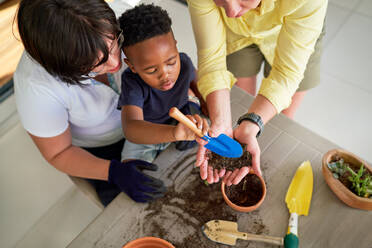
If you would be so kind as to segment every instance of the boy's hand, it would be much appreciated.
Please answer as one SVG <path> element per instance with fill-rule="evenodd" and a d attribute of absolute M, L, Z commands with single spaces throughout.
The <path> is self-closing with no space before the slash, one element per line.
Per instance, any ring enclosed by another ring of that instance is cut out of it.
<path fill-rule="evenodd" d="M 175 138 L 177 141 L 186 140 L 194 140 L 198 138 L 198 136 L 192 131 L 187 127 L 181 123 L 178 123 L 175 129 L 173 134 Z M 207 134 L 207 133 L 209 129 L 209 125 L 206 119 L 203 118 L 196 114 L 194 115 L 186 115 L 194 124 L 195 122 L 196 127 L 201 130 L 203 134 Z"/>

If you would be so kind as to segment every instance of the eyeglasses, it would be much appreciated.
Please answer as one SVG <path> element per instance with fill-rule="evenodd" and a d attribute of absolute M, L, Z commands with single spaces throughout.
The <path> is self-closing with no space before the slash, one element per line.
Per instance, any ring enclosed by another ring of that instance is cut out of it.
<path fill-rule="evenodd" d="M 124 40 L 123 31 L 121 30 L 118 36 L 117 40 L 118 44 L 117 42 L 119 48 L 121 48 L 123 44 Z"/>
<path fill-rule="evenodd" d="M 113 43 L 115 44 L 110 48 L 109 52 L 109 56 L 112 55 L 116 54 L 119 48 L 120 50 L 124 41 L 123 31 L 121 29 L 117 37 Z M 94 72 L 95 71 L 91 71 L 86 75 L 90 78 L 93 78 L 100 74 L 104 71 L 105 67 L 103 63 L 103 66 L 101 70 Z"/>

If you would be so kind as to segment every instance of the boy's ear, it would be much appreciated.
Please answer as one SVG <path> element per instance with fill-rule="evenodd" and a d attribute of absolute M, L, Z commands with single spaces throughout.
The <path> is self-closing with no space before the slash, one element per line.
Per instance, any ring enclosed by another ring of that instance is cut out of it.
<path fill-rule="evenodd" d="M 137 73 L 132 63 L 126 58 L 124 58 L 124 61 L 128 66 L 133 73 Z"/>

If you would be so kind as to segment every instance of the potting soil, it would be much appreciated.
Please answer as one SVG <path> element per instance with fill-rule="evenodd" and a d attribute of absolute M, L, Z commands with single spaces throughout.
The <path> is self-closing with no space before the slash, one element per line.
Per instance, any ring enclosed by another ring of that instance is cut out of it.
<path fill-rule="evenodd" d="M 252 206 L 258 203 L 261 199 L 263 194 L 263 190 L 261 182 L 259 178 L 254 174 L 248 174 L 240 183 L 236 185 L 232 185 L 229 187 L 225 187 L 225 192 L 230 201 L 237 205 L 246 207 L 248 206 Z"/>
<path fill-rule="evenodd" d="M 219 170 L 223 168 L 226 168 L 226 170 L 234 171 L 237 168 L 241 168 L 245 166 L 250 166 L 251 164 L 251 156 L 249 152 L 248 152 L 244 149 L 243 155 L 242 156 L 237 158 L 233 158 L 223 157 L 217 154 L 210 151 L 208 151 L 207 155 L 209 159 L 208 160 L 208 165 L 212 166 L 214 168 Z"/>
<path fill-rule="evenodd" d="M 168 176 L 174 180 L 174 185 L 170 186 L 165 197 L 149 204 L 145 211 L 145 216 L 141 231 L 143 236 L 153 236 L 162 238 L 169 241 L 177 248 L 191 248 L 195 247 L 199 248 L 230 247 L 230 246 L 219 244 L 212 241 L 205 237 L 201 229 L 204 223 L 216 219 L 234 221 L 238 221 L 239 229 L 248 232 L 256 234 L 268 234 L 268 230 L 262 221 L 258 210 L 248 213 L 243 213 L 237 212 L 230 208 L 224 201 L 222 196 L 220 183 L 206 185 L 199 175 L 199 168 L 193 168 L 194 160 L 190 162 L 178 164 Z M 257 243 L 239 240 L 236 247 L 256 247 Z"/>

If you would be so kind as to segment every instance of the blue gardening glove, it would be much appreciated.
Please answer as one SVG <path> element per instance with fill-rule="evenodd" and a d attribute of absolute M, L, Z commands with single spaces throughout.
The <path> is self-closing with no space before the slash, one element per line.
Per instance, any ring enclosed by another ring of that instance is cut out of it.
<path fill-rule="evenodd" d="M 142 170 L 146 170 L 157 171 L 157 165 L 145 161 L 139 160 L 133 160 L 123 163 L 116 160 L 111 160 L 109 171 L 108 181 L 116 185 L 132 199 L 137 202 L 148 202 L 164 196 L 166 189 L 162 181 L 153 177 L 147 175 L 142 172 Z"/>

